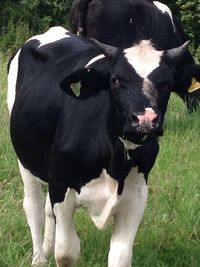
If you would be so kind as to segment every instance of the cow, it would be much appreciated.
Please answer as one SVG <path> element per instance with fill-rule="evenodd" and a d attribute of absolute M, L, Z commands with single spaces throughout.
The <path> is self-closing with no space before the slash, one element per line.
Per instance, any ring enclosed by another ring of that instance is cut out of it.
<path fill-rule="evenodd" d="M 170 49 L 178 46 L 185 42 L 187 38 L 178 20 L 173 16 L 171 11 L 168 6 L 158 1 L 142 0 L 75 0 L 72 6 L 69 17 L 71 31 L 77 34 L 90 38 L 94 38 L 102 42 L 107 44 L 125 48 L 129 47 L 136 43 L 142 39 L 147 40 L 151 39 L 157 49 L 162 50 Z M 182 59 L 176 67 L 174 71 L 174 80 L 175 82 L 173 90 L 185 102 L 189 112 L 195 111 L 199 108 L 200 94 L 200 65 L 195 64 L 194 59 L 189 51 L 187 51 Z"/>
<path fill-rule="evenodd" d="M 114 227 L 111 239 L 108 260 L 108 267 L 130 267 L 131 263 L 133 242 L 146 205 L 148 191 L 147 182 L 149 173 L 153 166 L 157 156 L 159 148 L 158 137 L 162 135 L 164 118 L 170 93 L 173 86 L 173 68 L 187 51 L 189 41 L 176 48 L 168 50 L 156 50 L 151 41 L 143 40 L 131 47 L 124 49 L 111 46 L 73 34 L 61 27 L 52 27 L 47 32 L 30 38 L 17 52 L 11 59 L 8 68 L 8 94 L 7 99 L 10 116 L 10 128 L 11 140 L 18 159 L 19 167 L 24 185 L 24 200 L 23 204 L 32 237 L 33 249 L 32 265 L 46 262 L 46 256 L 54 250 L 57 267 L 70 267 L 74 265 L 79 255 L 80 249 L 80 244 L 73 221 L 73 215 L 76 208 L 81 207 L 85 209 L 98 229 L 104 229 L 107 225 L 110 218 L 114 218 Z M 41 182 L 48 184 L 48 192 L 45 209 L 46 218 L 44 236 L 44 242 L 42 242 L 42 232 L 44 224 L 44 216 L 43 197 L 41 189 Z"/>

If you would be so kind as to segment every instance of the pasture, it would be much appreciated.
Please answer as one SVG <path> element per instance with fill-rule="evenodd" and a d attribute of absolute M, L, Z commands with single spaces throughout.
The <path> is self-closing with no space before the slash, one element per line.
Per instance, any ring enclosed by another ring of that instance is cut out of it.
<path fill-rule="evenodd" d="M 200 151 L 200 113 L 188 115 L 182 102 L 174 95 L 172 95 L 166 116 L 165 131 L 164 137 L 160 141 L 160 152 L 155 165 L 149 177 L 149 195 L 147 207 L 134 245 L 134 267 L 200 267 L 200 261 Z M 22 184 L 17 167 L 16 160 L 9 138 L 8 124 L 9 120 L 6 107 L 6 72 L 7 58 L 0 55 L 0 173 L 0 212 L 1 216 L 0 223 L 0 267 L 25 267 L 30 266 L 32 249 L 30 234 L 26 221 L 22 206 L 23 192 Z M 77 229 L 81 242 L 81 255 L 76 267 L 102 267 L 106 266 L 107 257 L 109 246 L 109 241 L 112 224 L 103 232 L 97 230 L 83 211 L 79 209 L 75 216 Z M 52 257 L 46 266 L 51 267 L 56 266 Z"/>

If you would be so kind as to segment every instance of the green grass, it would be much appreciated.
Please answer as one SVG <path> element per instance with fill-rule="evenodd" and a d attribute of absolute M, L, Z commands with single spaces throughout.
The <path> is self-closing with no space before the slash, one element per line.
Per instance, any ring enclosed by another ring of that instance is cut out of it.
<path fill-rule="evenodd" d="M 160 152 L 155 165 L 149 177 L 149 195 L 148 204 L 134 246 L 134 266 L 139 267 L 200 267 L 200 152 L 200 113 L 188 115 L 183 104 L 177 97 L 173 95 L 170 101 L 166 121 L 164 137 L 160 141 Z M 0 223 L 0 267 L 25 267 L 30 266 L 32 249 L 30 234 L 22 207 L 23 190 L 21 180 L 18 171 L 15 156 L 9 139 L 8 126 L 8 117 L 6 107 L 6 58 L 0 55 L 0 153 L 0 212 L 1 216 Z M 111 224 L 103 233 L 97 230 L 83 211 L 79 210 L 75 216 L 78 234 L 81 240 L 81 255 L 76 267 L 102 267 L 106 266 L 110 235 L 112 227 Z M 51 256 L 48 266 L 56 266 Z"/>

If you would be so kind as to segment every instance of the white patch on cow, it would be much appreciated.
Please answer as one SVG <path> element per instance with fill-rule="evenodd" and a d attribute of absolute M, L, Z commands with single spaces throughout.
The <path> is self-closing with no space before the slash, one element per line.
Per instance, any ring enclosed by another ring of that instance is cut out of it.
<path fill-rule="evenodd" d="M 43 195 L 41 187 L 41 185 L 37 179 L 26 169 L 22 166 L 22 164 L 18 161 L 20 173 L 21 174 L 24 185 L 24 198 L 23 205 L 26 215 L 27 221 L 31 231 L 32 240 L 33 244 L 33 253 L 32 264 L 40 264 L 46 262 L 46 260 L 43 249 L 42 242 L 43 244 L 42 237 L 42 232 L 44 224 L 44 202 Z"/>
<path fill-rule="evenodd" d="M 73 220 L 73 215 L 76 208 L 81 207 L 87 210 L 97 228 L 102 230 L 107 224 L 109 219 L 117 212 L 120 201 L 120 197 L 117 193 L 118 184 L 117 181 L 112 178 L 107 174 L 106 170 L 103 170 L 99 178 L 95 179 L 91 181 L 81 188 L 80 195 L 73 189 L 68 189 L 65 195 L 64 201 L 60 203 L 54 203 L 53 209 L 56 219 L 55 249 L 55 256 L 58 266 L 64 266 L 67 262 L 71 267 L 78 257 L 80 250 L 80 242 L 77 236 Z M 48 240 L 44 242 L 44 251 L 48 254 L 50 246 L 52 250 L 54 230 L 55 225 L 50 218 L 50 234 L 47 229 L 45 231 L 45 236 Z M 50 217 L 52 216 L 51 211 L 49 208 L 49 204 L 47 202 L 48 212 L 50 212 Z M 47 223 L 45 227 L 49 226 Z M 49 199 L 46 200 L 49 202 Z"/>
<path fill-rule="evenodd" d="M 124 188 L 122 194 L 120 203 L 114 217 L 114 226 L 110 244 L 109 258 L 108 263 L 108 267 L 114 267 L 118 266 L 123 267 L 131 266 L 132 252 L 132 248 L 135 237 L 142 217 L 145 209 L 147 200 L 148 192 L 148 188 L 145 181 L 143 173 L 138 173 L 138 168 L 133 168 L 125 180 Z"/>
<path fill-rule="evenodd" d="M 86 209 L 91 217 L 91 218 L 95 225 L 99 229 L 104 229 L 106 226 L 109 220 L 116 210 L 120 200 L 119 194 L 118 196 L 117 192 L 118 184 L 116 180 L 115 180 L 107 174 L 106 170 L 104 169 L 101 174 L 100 177 L 91 181 L 82 188 L 80 193 L 77 197 L 77 206 L 80 206 Z"/>
<path fill-rule="evenodd" d="M 164 51 L 157 51 L 153 46 L 150 41 L 146 40 L 142 40 L 140 43 L 132 47 L 128 48 L 124 50 L 125 57 L 129 63 L 134 68 L 138 75 L 145 79 L 146 78 L 147 78 L 150 73 L 159 66 L 163 52 Z"/>
<path fill-rule="evenodd" d="M 124 139 L 120 137 L 119 138 L 120 140 L 123 144 L 124 148 L 124 152 L 127 160 L 131 160 L 132 158 L 130 155 L 130 150 L 134 150 L 138 147 L 142 145 L 140 145 L 136 144 L 128 140 Z"/>
<path fill-rule="evenodd" d="M 172 13 L 169 7 L 166 5 L 158 1 L 153 1 L 154 5 L 163 13 L 167 13 L 169 16 L 171 20 L 174 30 L 175 33 L 175 27 L 173 19 Z"/>
<path fill-rule="evenodd" d="M 99 55 L 93 58 L 89 61 L 85 67 L 86 68 L 90 66 L 92 64 L 101 59 L 105 57 L 106 56 L 102 54 L 100 55 Z"/>
<path fill-rule="evenodd" d="M 43 46 L 60 40 L 65 38 L 69 38 L 70 36 L 66 34 L 68 33 L 66 32 L 70 32 L 64 28 L 60 26 L 54 26 L 56 27 L 51 27 L 48 31 L 42 34 L 31 37 L 27 42 L 31 40 L 35 40 L 35 39 L 39 41 L 40 43 L 39 48 Z"/>
<path fill-rule="evenodd" d="M 126 150 L 134 150 L 138 147 L 142 145 L 140 145 L 136 144 L 128 140 L 124 139 L 120 137 L 119 138 L 122 143 L 123 143 L 125 151 Z"/>
<path fill-rule="evenodd" d="M 10 64 L 8 76 L 8 83 L 7 100 L 7 104 L 9 112 L 9 114 L 11 114 L 13 106 L 15 101 L 16 91 L 16 87 L 18 72 L 18 61 L 20 53 L 21 50 L 20 49 L 12 60 Z"/>

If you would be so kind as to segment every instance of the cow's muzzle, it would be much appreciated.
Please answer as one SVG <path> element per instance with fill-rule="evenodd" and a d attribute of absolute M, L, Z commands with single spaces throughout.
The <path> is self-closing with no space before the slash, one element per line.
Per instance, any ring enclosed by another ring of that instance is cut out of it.
<path fill-rule="evenodd" d="M 129 126 L 125 129 L 124 134 L 125 137 L 129 140 L 135 143 L 140 144 L 141 144 L 145 142 L 150 138 L 158 136 L 161 136 L 163 133 L 162 127 L 159 115 L 151 108 L 149 107 L 148 106 L 142 114 L 132 113 L 132 117 L 130 121 L 129 122 Z"/>
<path fill-rule="evenodd" d="M 135 113 L 132 114 L 131 127 L 133 127 L 138 133 L 145 134 L 149 134 L 152 132 L 156 132 L 157 128 L 158 130 L 159 122 L 159 117 L 155 111 L 151 108 L 145 108 L 145 110 L 144 114 L 141 114 L 139 115 Z"/>

